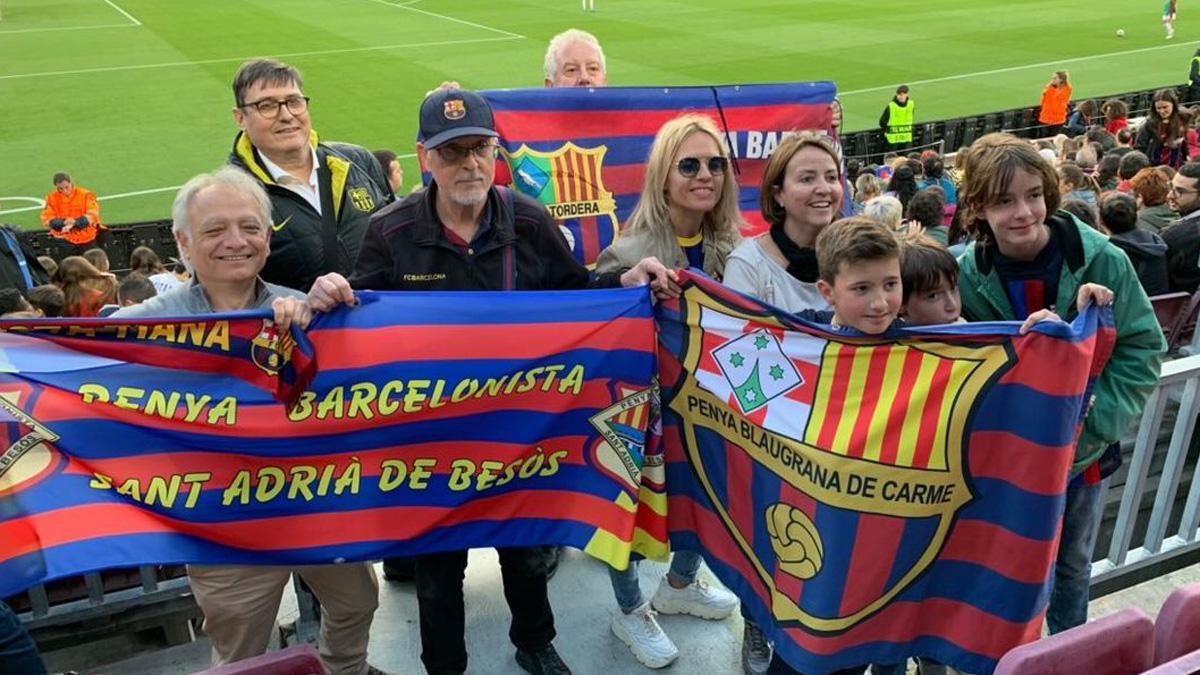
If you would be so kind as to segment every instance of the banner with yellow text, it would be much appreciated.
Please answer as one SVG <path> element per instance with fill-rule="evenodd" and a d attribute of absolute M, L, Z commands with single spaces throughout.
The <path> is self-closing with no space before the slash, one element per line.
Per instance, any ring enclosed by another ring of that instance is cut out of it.
<path fill-rule="evenodd" d="M 105 568 L 164 563 L 316 564 L 488 546 L 571 545 L 624 569 L 636 537 L 647 554 L 665 551 L 665 498 L 660 489 L 634 528 L 657 368 L 650 294 L 644 289 L 560 293 L 360 293 L 361 306 L 319 316 L 307 331 L 281 335 L 261 312 L 117 322 L 106 320 L 0 322 L 0 599 L 43 581 Z"/>

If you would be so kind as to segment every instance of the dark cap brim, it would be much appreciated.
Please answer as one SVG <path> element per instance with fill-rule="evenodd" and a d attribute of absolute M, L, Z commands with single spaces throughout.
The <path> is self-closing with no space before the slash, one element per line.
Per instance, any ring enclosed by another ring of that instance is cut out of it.
<path fill-rule="evenodd" d="M 433 136 L 423 141 L 422 144 L 425 149 L 433 149 L 450 141 L 459 138 L 469 136 L 483 136 L 497 138 L 499 135 L 497 131 L 483 127 L 460 127 L 447 130 Z"/>

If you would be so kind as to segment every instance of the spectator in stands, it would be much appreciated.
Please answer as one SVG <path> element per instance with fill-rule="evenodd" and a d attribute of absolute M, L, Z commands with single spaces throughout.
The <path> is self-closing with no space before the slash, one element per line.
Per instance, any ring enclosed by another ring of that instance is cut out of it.
<path fill-rule="evenodd" d="M 1098 208 L 1078 199 L 1072 199 L 1061 202 L 1060 209 L 1076 217 L 1079 221 L 1100 232 L 1107 234 L 1100 222 Z"/>
<path fill-rule="evenodd" d="M 102 272 L 110 272 L 111 266 L 109 259 L 105 251 L 99 248 L 91 248 L 84 251 L 83 256 L 90 263 L 98 270 Z"/>
<path fill-rule="evenodd" d="M 1098 110 L 1097 104 L 1094 100 L 1088 99 L 1079 103 L 1069 117 L 1064 127 L 1065 132 L 1073 136 L 1077 136 L 1086 134 L 1093 123 L 1093 119 L 1097 116 Z"/>
<path fill-rule="evenodd" d="M 57 318 L 62 316 L 65 308 L 65 296 L 62 289 L 54 284 L 45 284 L 34 288 L 29 293 L 27 298 L 32 306 L 47 318 Z"/>
<path fill-rule="evenodd" d="M 51 274 L 44 266 L 40 258 L 36 256 L 19 229 L 8 225 L 0 225 L 0 287 L 9 287 L 27 291 L 36 286 L 50 282 Z"/>
<path fill-rule="evenodd" d="M 768 232 L 742 242 L 730 257 L 724 281 L 728 285 L 790 312 L 798 312 L 805 309 L 829 309 L 828 305 L 817 289 L 818 270 L 816 261 L 815 240 L 820 231 L 839 217 L 835 205 L 841 201 L 842 188 L 836 149 L 825 137 L 803 133 L 786 137 L 770 157 L 764 173 L 760 201 L 762 216 L 771 228 Z M 858 177 L 859 196 L 876 194 L 881 184 L 873 174 L 866 172 Z"/>
<path fill-rule="evenodd" d="M 63 289 L 65 301 L 63 315 L 70 317 L 95 317 L 103 306 L 113 301 L 115 297 L 116 285 L 115 277 L 111 274 L 102 272 L 97 269 L 82 256 L 69 256 L 61 261 L 52 281 Z"/>
<path fill-rule="evenodd" d="M 877 197 L 882 195 L 885 185 L 874 173 L 868 170 L 860 174 L 855 181 L 855 189 L 853 210 L 856 215 L 861 214 L 866 203 Z"/>
<path fill-rule="evenodd" d="M 738 205 L 738 187 L 720 129 L 706 116 L 684 115 L 662 125 L 650 150 L 643 193 L 623 231 L 621 239 L 600 253 L 595 269 L 597 273 L 622 272 L 646 257 L 655 257 L 671 268 L 697 267 L 716 280 L 724 278 L 728 258 L 741 239 L 738 233 L 744 224 Z M 629 647 L 638 661 L 650 668 L 663 668 L 675 660 L 679 651 L 654 618 L 655 611 L 670 614 L 687 614 L 717 621 L 726 617 L 739 605 L 736 596 L 721 588 L 713 587 L 697 577 L 703 559 L 698 551 L 680 550 L 673 553 L 669 573 L 662 578 L 651 602 L 646 601 L 640 588 L 636 563 L 632 562 L 625 571 L 608 570 L 619 611 L 611 622 L 611 631 Z M 840 189 L 828 206 L 835 214 L 841 203 Z"/>
<path fill-rule="evenodd" d="M 161 295 L 185 283 L 173 273 L 167 270 L 154 250 L 146 246 L 139 246 L 132 251 L 130 259 L 130 273 L 143 275 L 153 284 L 157 294 Z"/>
<path fill-rule="evenodd" d="M 1101 157 L 1097 166 L 1096 179 L 1101 192 L 1105 192 L 1117 189 L 1120 182 L 1118 175 L 1121 158 L 1121 156 L 1111 153 L 1107 153 Z"/>
<path fill-rule="evenodd" d="M 1093 180 L 1084 174 L 1077 164 L 1070 162 L 1065 162 L 1058 167 L 1059 183 L 1059 190 L 1063 200 L 1077 200 L 1082 201 L 1094 209 L 1098 207 L 1098 189 Z"/>
<path fill-rule="evenodd" d="M 905 163 L 896 169 L 888 183 L 885 195 L 896 198 L 900 202 L 902 209 L 907 207 L 908 202 L 919 191 L 914 170 L 909 164 Z"/>
<path fill-rule="evenodd" d="M 1187 107 L 1182 109 L 1185 117 L 1188 123 L 1186 134 L 1186 140 L 1188 148 L 1188 158 L 1200 158 L 1200 130 L 1196 127 L 1200 126 L 1200 105 L 1197 106 Z"/>
<path fill-rule="evenodd" d="M 1135 175 L 1143 169 L 1152 166 L 1150 159 L 1143 153 L 1139 151 L 1132 151 L 1120 157 L 1117 175 L 1120 181 L 1115 189 L 1121 192 L 1126 192 L 1130 191 L 1130 182 Z"/>
<path fill-rule="evenodd" d="M 1136 135 L 1134 146 L 1148 157 L 1152 165 L 1167 165 L 1177 169 L 1188 160 L 1188 149 L 1186 141 L 1188 122 L 1180 108 L 1174 89 L 1166 88 L 1156 91 L 1153 97 L 1153 111 L 1149 114 Z"/>
<path fill-rule="evenodd" d="M 1110 242 L 1125 252 L 1132 263 L 1138 278 L 1147 295 L 1152 296 L 1168 292 L 1168 278 L 1165 255 L 1168 247 L 1158 234 L 1136 227 L 1138 217 L 1137 200 L 1129 194 L 1114 192 L 1106 195 L 1099 206 L 1101 222 L 1110 234 Z"/>
<path fill-rule="evenodd" d="M 305 327 L 311 314 L 302 292 L 264 282 L 259 275 L 269 257 L 271 203 L 260 182 L 242 171 L 227 167 L 193 178 L 182 187 L 173 204 L 173 230 L 182 256 L 195 272 L 194 282 L 140 304 L 120 309 L 113 318 L 175 316 L 256 309 L 273 309 L 277 327 L 285 332 L 292 323 Z M 188 572 L 195 598 L 205 616 L 205 630 L 212 641 L 214 666 L 260 655 L 267 649 L 283 590 L 294 571 L 306 582 L 322 604 L 320 647 L 322 660 L 332 674 L 367 675 L 380 672 L 366 663 L 369 632 L 378 599 L 378 584 L 369 562 L 290 567 L 188 565 Z"/>
<path fill-rule="evenodd" d="M 385 149 L 376 150 L 372 152 L 387 178 L 389 186 L 394 194 L 401 195 L 403 186 L 403 170 L 400 162 L 396 155 L 393 151 Z"/>
<path fill-rule="evenodd" d="M 37 260 L 49 276 L 52 277 L 57 270 L 58 264 L 54 258 L 46 255 L 37 256 Z"/>
<path fill-rule="evenodd" d="M 1074 163 L 1089 178 L 1094 176 L 1099 157 L 1102 153 L 1098 144 L 1088 142 L 1083 144 L 1075 154 Z"/>
<path fill-rule="evenodd" d="M 117 289 L 117 301 L 120 307 L 126 307 L 142 303 L 158 294 L 155 285 L 144 275 L 137 273 L 131 273 L 122 280 Z"/>
<path fill-rule="evenodd" d="M 992 133 L 978 139 L 971 149 L 959 203 L 968 211 L 978 237 L 959 259 L 963 315 L 969 320 L 1023 320 L 1036 311 L 1054 306 L 1066 321 L 1073 319 L 1086 297 L 1079 291 L 1091 283 L 1110 288 L 1118 300 L 1113 306 L 1117 335 L 1111 358 L 1097 380 L 1091 407 L 1076 446 L 1076 457 L 1067 491 L 1060 545 L 1046 621 L 1052 634 L 1086 622 L 1091 561 L 1103 506 L 1101 480 L 1119 465 L 1119 442 L 1141 414 L 1145 401 L 1157 384 L 1165 341 L 1148 299 L 1126 255 L 1108 244 L 1107 238 L 1059 210 L 1058 176 L 1025 141 L 1008 134 Z"/>
<path fill-rule="evenodd" d="M 1137 227 L 1152 232 L 1157 233 L 1176 217 L 1167 201 L 1167 194 L 1171 186 L 1171 181 L 1160 168 L 1146 168 L 1138 172 L 1130 182 L 1131 193 L 1137 200 L 1138 210 Z"/>
<path fill-rule="evenodd" d="M 901 149 L 911 145 L 913 137 L 913 128 L 915 117 L 915 103 L 910 97 L 910 91 L 908 85 L 902 85 L 897 88 L 893 98 L 884 109 L 879 121 L 879 126 L 883 133 L 888 149 L 893 150 Z"/>
<path fill-rule="evenodd" d="M 1171 208 L 1181 217 L 1159 232 L 1168 247 L 1167 256 L 1168 277 L 1171 291 L 1194 293 L 1200 285 L 1200 162 L 1191 162 L 1184 165 L 1173 178 L 1167 199 Z"/>
<path fill-rule="evenodd" d="M 867 202 L 864 207 L 863 215 L 884 225 L 894 231 L 900 229 L 903 217 L 904 210 L 899 200 L 892 196 L 884 195 Z"/>
<path fill-rule="evenodd" d="M 1133 142 L 1134 140 L 1132 132 L 1127 128 L 1122 128 L 1117 133 L 1115 137 L 1117 146 L 1123 148 L 1132 148 Z"/>
<path fill-rule="evenodd" d="M 0 318 L 33 318 L 41 316 L 18 289 L 9 287 L 0 289 Z"/>
<path fill-rule="evenodd" d="M 318 275 L 333 271 L 348 274 L 353 265 L 371 214 L 395 199 L 384 174 L 374 156 L 364 148 L 350 144 L 319 141 L 311 125 L 309 99 L 303 94 L 301 74 L 288 64 L 269 59 L 255 59 L 240 66 L 232 85 L 235 101 L 233 116 L 240 130 L 235 139 L 229 162 L 258 179 L 271 197 L 273 217 L 271 254 L 263 271 L 263 279 L 294 289 L 309 289 Z"/>
<path fill-rule="evenodd" d="M 50 233 L 59 242 L 63 255 L 77 255 L 85 249 L 95 245 L 103 245 L 105 240 L 104 233 L 105 229 L 100 220 L 100 208 L 96 196 L 92 191 L 76 186 L 70 175 L 60 171 L 53 176 L 54 191 L 45 198 L 45 206 L 41 213 L 42 224 L 49 228 Z"/>
<path fill-rule="evenodd" d="M 1105 128 L 1110 134 L 1116 135 L 1123 129 L 1128 129 L 1128 107 L 1122 99 L 1113 98 L 1106 101 L 1102 107 L 1102 112 L 1104 116 Z"/>
<path fill-rule="evenodd" d="M 1047 128 L 1046 134 L 1059 134 L 1067 120 L 1067 112 L 1071 98 L 1072 88 L 1069 82 L 1068 72 L 1064 69 L 1053 73 L 1051 80 L 1043 91 L 1038 121 Z"/>
<path fill-rule="evenodd" d="M 945 201 L 944 194 L 940 188 L 934 187 L 917 193 L 909 202 L 906 213 L 909 221 L 920 225 L 924 235 L 944 246 L 948 243 L 948 227 L 943 224 Z"/>
<path fill-rule="evenodd" d="M 424 153 L 432 180 L 428 188 L 412 194 L 373 218 L 356 265 L 354 288 L 395 290 L 489 291 L 528 289 L 564 290 L 588 287 L 651 284 L 657 297 L 678 297 L 676 274 L 654 259 L 639 260 L 622 274 L 590 274 L 571 254 L 552 217 L 539 202 L 523 194 L 492 186 L 497 155 L 495 120 L 488 102 L 476 93 L 452 88 L 434 90 L 421 104 L 418 153 Z M 462 673 L 467 667 L 463 582 L 468 556 L 467 550 L 451 550 L 418 557 L 416 572 L 423 662 L 430 673 Z M 554 619 L 547 593 L 547 566 L 541 551 L 517 547 L 498 549 L 505 595 L 514 618 L 509 637 L 517 647 L 516 660 L 527 672 L 558 675 L 571 672 L 554 649 Z M 353 301 L 353 291 L 345 278 L 335 273 L 321 277 L 308 296 L 315 309 L 326 310 L 334 303 Z M 713 185 L 714 168 L 725 178 L 728 167 L 710 156 L 672 165 L 672 191 L 681 188 L 674 178 L 695 178 L 697 184 Z M 656 174 L 653 162 L 647 172 L 649 208 L 655 222 L 669 221 L 672 214 L 665 204 L 668 175 Z M 698 189 L 685 198 L 688 204 L 704 198 Z M 678 246 L 671 231 L 656 229 L 669 242 Z M 721 207 L 737 211 L 736 198 Z M 468 256 L 469 247 L 479 252 Z"/>
<path fill-rule="evenodd" d="M 1115 136 L 1107 131 L 1103 126 L 1097 125 L 1089 128 L 1084 137 L 1090 143 L 1099 145 L 1100 150 L 1097 154 L 1098 158 L 1118 145 Z"/>
<path fill-rule="evenodd" d="M 43 675 L 47 672 L 34 642 L 15 613 L 4 602 L 0 600 L 0 675 Z"/>
<path fill-rule="evenodd" d="M 607 85 L 606 60 L 602 49 L 596 37 L 588 32 L 572 28 L 555 35 L 549 43 L 544 61 L 545 76 L 544 87 L 602 87 Z"/>

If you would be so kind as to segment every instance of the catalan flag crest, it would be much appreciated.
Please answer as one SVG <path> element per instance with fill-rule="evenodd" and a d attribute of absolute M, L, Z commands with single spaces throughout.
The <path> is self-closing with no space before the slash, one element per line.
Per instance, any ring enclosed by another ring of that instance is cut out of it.
<path fill-rule="evenodd" d="M 568 141 L 553 152 L 541 152 L 522 144 L 515 152 L 505 154 L 512 173 L 514 187 L 541 202 L 561 226 L 577 259 L 589 267 L 593 267 L 600 252 L 615 242 L 619 235 L 619 224 L 616 214 L 617 207 L 612 193 L 604 188 L 602 172 L 607 146 L 584 148 Z"/>

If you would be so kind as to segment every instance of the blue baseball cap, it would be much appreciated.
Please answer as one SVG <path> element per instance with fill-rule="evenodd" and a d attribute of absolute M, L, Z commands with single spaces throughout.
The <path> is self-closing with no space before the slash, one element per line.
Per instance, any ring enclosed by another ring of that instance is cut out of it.
<path fill-rule="evenodd" d="M 439 89 L 428 95 L 421 104 L 419 126 L 419 140 L 426 149 L 433 149 L 455 139 L 466 136 L 477 136 L 498 137 L 491 107 L 484 98 L 475 92 L 458 89 Z"/>

